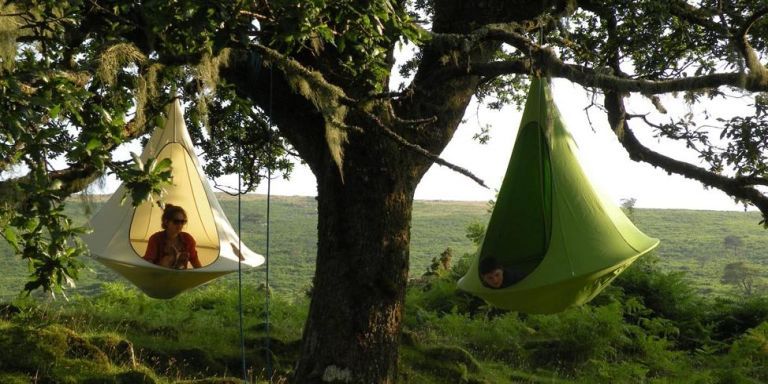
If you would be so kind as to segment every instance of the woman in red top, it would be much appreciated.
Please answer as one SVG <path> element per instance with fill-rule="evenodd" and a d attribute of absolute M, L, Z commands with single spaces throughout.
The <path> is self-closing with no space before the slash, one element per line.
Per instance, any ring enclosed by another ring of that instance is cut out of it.
<path fill-rule="evenodd" d="M 144 259 L 157 265 L 175 269 L 187 269 L 189 263 L 195 268 L 202 267 L 197 254 L 195 239 L 189 234 L 181 230 L 187 221 L 187 217 L 186 213 L 182 207 L 169 204 L 166 204 L 162 217 L 162 226 L 163 230 L 154 234 L 149 238 L 147 249 L 143 257 Z"/>

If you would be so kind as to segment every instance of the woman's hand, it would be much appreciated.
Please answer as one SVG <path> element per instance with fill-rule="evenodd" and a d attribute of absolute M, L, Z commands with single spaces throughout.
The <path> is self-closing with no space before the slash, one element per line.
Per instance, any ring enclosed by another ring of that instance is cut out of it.
<path fill-rule="evenodd" d="M 177 252 L 177 254 L 175 266 L 176 269 L 187 269 L 187 265 L 189 258 L 189 252 L 185 251 L 181 251 L 183 252 Z"/>

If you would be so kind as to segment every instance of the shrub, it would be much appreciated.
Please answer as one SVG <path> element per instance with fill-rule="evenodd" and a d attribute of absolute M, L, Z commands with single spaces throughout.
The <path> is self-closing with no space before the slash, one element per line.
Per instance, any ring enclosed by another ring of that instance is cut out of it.
<path fill-rule="evenodd" d="M 762 323 L 768 321 L 768 297 L 749 297 L 741 299 L 719 299 L 715 301 L 710 319 L 714 326 L 714 336 L 717 340 L 730 341 L 740 336 L 750 329 L 757 327 Z"/>
<path fill-rule="evenodd" d="M 571 309 L 556 315 L 543 315 L 531 316 L 528 320 L 528 324 L 537 332 L 526 345 L 526 349 L 530 349 L 530 354 L 531 365 L 536 366 L 540 365 L 552 369 L 565 369 L 571 371 L 578 366 L 590 360 L 596 360 L 615 361 L 618 354 L 618 349 L 631 342 L 627 334 L 627 328 L 624 322 L 622 309 L 618 303 L 599 307 L 583 307 Z"/>
<path fill-rule="evenodd" d="M 748 331 L 734 342 L 724 360 L 724 375 L 733 378 L 743 379 L 741 381 L 748 382 L 747 378 L 753 382 L 768 382 L 768 344 L 768 322 L 764 322 L 758 326 Z"/>
<path fill-rule="evenodd" d="M 709 343 L 711 339 L 711 326 L 708 320 L 708 306 L 704 298 L 696 294 L 684 278 L 685 274 L 681 272 L 662 272 L 657 264 L 658 259 L 651 256 L 646 256 L 641 258 L 631 267 L 614 281 L 614 287 L 610 292 L 614 301 L 622 302 L 628 308 L 625 312 L 628 323 L 639 324 L 650 318 L 662 318 L 672 321 L 671 325 L 678 330 L 677 335 L 670 334 L 664 335 L 677 343 L 676 347 L 691 351 Z M 641 303 L 639 307 L 635 303 Z"/>

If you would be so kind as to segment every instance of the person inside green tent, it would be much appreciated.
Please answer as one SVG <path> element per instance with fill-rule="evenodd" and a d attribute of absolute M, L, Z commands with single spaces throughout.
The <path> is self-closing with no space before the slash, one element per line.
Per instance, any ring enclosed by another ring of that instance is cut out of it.
<path fill-rule="evenodd" d="M 496 289 L 508 287 L 522 280 L 525 276 L 522 272 L 506 267 L 499 262 L 495 257 L 485 257 L 480 260 L 478 269 L 483 283 L 486 287 Z"/>
<path fill-rule="evenodd" d="M 166 204 L 161 218 L 163 230 L 154 234 L 149 238 L 147 249 L 143 257 L 144 259 L 157 265 L 175 269 L 187 269 L 189 263 L 195 268 L 200 268 L 202 266 L 197 254 L 196 243 L 191 234 L 181 231 L 187 222 L 187 216 L 185 211 L 182 207 L 170 204 Z"/>

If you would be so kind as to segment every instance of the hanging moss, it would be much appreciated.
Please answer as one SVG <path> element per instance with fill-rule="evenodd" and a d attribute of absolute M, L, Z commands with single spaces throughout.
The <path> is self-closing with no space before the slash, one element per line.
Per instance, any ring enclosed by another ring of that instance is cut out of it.
<path fill-rule="evenodd" d="M 201 90 L 198 96 L 200 101 L 196 103 L 196 109 L 204 126 L 209 128 L 208 119 L 208 105 L 211 95 L 214 95 L 219 81 L 220 68 L 228 64 L 231 50 L 227 48 L 220 51 L 216 57 L 210 54 L 205 54 L 198 65 L 193 69 L 193 75 L 202 85 Z M 208 132 L 210 135 L 210 127 Z"/>
<path fill-rule="evenodd" d="M 115 84 L 119 71 L 123 69 L 126 65 L 133 63 L 140 65 L 147 62 L 147 58 L 135 45 L 126 43 L 121 43 L 109 47 L 102 53 L 99 59 L 99 65 L 96 72 L 97 77 L 102 81 L 110 86 Z"/>
<path fill-rule="evenodd" d="M 16 39 L 23 34 L 19 28 L 21 25 L 21 20 L 16 16 L 4 16 L 0 18 L 0 69 L 11 71 L 14 68 L 15 58 L 17 52 L 16 45 Z M 15 8 L 11 5 L 4 5 L 0 4 L 0 14 L 11 14 L 15 13 Z"/>
<path fill-rule="evenodd" d="M 325 136 L 329 151 L 340 172 L 343 176 L 343 146 L 347 141 L 347 132 L 349 128 L 344 122 L 348 111 L 341 101 L 347 98 L 342 89 L 327 82 L 319 72 L 310 70 L 293 60 L 267 47 L 259 46 L 261 53 L 282 70 L 288 82 L 293 90 L 311 102 L 324 117 L 325 125 Z"/>

